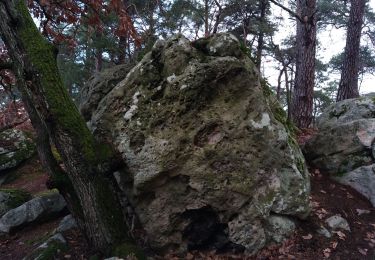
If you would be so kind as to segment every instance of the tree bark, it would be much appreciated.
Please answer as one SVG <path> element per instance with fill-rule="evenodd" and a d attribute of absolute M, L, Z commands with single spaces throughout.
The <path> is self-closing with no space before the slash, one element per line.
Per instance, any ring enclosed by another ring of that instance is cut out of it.
<path fill-rule="evenodd" d="M 14 65 L 14 71 L 29 112 L 31 112 L 30 117 L 37 130 L 39 147 L 42 161 L 50 166 L 50 171 L 54 173 L 59 171 L 53 161 L 53 156 L 47 144 L 51 138 L 63 160 L 67 175 L 79 200 L 85 233 L 89 241 L 94 248 L 104 253 L 116 246 L 126 242 L 131 253 L 136 252 L 128 233 L 123 213 L 114 189 L 112 172 L 119 166 L 115 163 L 113 150 L 107 145 L 98 144 L 90 132 L 64 87 L 57 68 L 55 48 L 40 34 L 31 17 L 24 0 L 0 0 L 0 32 Z M 79 214 L 77 209 L 71 208 L 74 212 Z M 65 191 L 71 195 L 70 191 Z"/>
<path fill-rule="evenodd" d="M 263 29 L 260 29 L 259 32 L 258 37 L 258 41 L 256 55 L 256 64 L 258 71 L 260 71 L 262 60 L 262 54 L 264 46 L 264 33 Z M 265 0 L 261 0 L 259 4 L 260 6 L 260 14 L 259 21 L 262 27 L 265 22 L 267 6 L 268 4 Z"/>
<path fill-rule="evenodd" d="M 349 20 L 347 28 L 346 47 L 345 46 L 344 58 L 337 96 L 336 101 L 341 101 L 341 100 L 359 97 L 358 81 L 359 63 L 360 42 L 362 29 L 363 19 L 366 4 L 367 0 L 351 0 L 351 7 Z"/>
<path fill-rule="evenodd" d="M 210 33 L 209 30 L 209 0 L 205 0 L 204 3 L 205 3 L 204 20 L 205 36 L 206 37 L 208 37 Z"/>
<path fill-rule="evenodd" d="M 302 0 L 297 2 L 297 13 L 301 20 L 297 19 L 296 52 L 297 54 L 296 59 L 296 70 L 292 106 L 292 114 L 293 120 L 297 127 L 302 128 L 307 128 L 311 125 L 313 117 L 312 115 L 313 109 L 313 94 L 315 79 L 315 64 L 316 42 L 316 24 L 317 22 L 315 13 L 316 11 L 316 0 Z"/>

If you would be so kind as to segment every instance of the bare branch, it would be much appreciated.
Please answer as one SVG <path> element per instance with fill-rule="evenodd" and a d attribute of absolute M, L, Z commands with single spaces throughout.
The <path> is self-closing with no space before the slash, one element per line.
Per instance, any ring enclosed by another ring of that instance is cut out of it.
<path fill-rule="evenodd" d="M 296 13 L 290 9 L 281 4 L 274 0 L 268 0 L 272 3 L 286 11 L 291 15 L 297 19 L 302 23 L 305 23 L 305 21 Z"/>

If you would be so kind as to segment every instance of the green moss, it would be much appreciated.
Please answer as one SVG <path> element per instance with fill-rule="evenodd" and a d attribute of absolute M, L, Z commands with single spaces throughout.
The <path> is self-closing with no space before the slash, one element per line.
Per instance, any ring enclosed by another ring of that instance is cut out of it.
<path fill-rule="evenodd" d="M 349 109 L 347 105 L 343 105 L 342 104 L 341 109 L 340 111 L 335 111 L 337 110 L 330 111 L 329 116 L 330 119 L 334 117 L 338 118 L 345 114 Z"/>
<path fill-rule="evenodd" d="M 48 244 L 48 247 L 40 250 L 37 250 L 33 255 L 35 256 L 29 259 L 48 260 L 57 259 L 58 255 L 68 250 L 68 246 L 60 242 L 54 241 L 53 241 Z"/>
<path fill-rule="evenodd" d="M 37 237 L 33 237 L 32 239 L 26 240 L 25 244 L 32 246 L 38 244 L 40 244 L 47 240 L 51 235 L 50 232 L 47 232 L 42 235 Z"/>
<path fill-rule="evenodd" d="M 4 192 L 10 195 L 11 197 L 7 204 L 8 207 L 13 209 L 23 204 L 28 201 L 32 198 L 31 194 L 26 191 L 22 190 L 14 189 L 0 189 L 0 192 Z"/>
<path fill-rule="evenodd" d="M 302 173 L 304 173 L 305 169 L 305 163 L 303 159 L 299 157 L 296 158 L 297 163 L 296 161 L 297 169 Z"/>
<path fill-rule="evenodd" d="M 260 81 L 264 96 L 267 98 L 271 97 L 273 94 L 273 92 L 269 83 L 265 79 L 261 78 Z"/>
<path fill-rule="evenodd" d="M 62 158 L 60 154 L 57 150 L 55 146 L 52 146 L 51 150 L 54 158 L 55 158 L 56 162 L 61 163 L 62 163 Z"/>
<path fill-rule="evenodd" d="M 127 235 L 128 231 L 126 226 L 123 221 L 124 217 L 121 209 L 121 205 L 110 186 L 104 176 L 98 175 L 94 179 L 94 184 L 97 191 L 97 200 L 99 204 L 98 210 L 103 217 L 104 223 L 103 223 L 110 231 L 113 237 L 113 240 L 117 243 L 122 242 L 123 239 L 127 239 Z"/>
<path fill-rule="evenodd" d="M 122 244 L 116 247 L 113 251 L 113 255 L 118 257 L 128 259 L 128 257 L 136 257 L 136 259 L 140 260 L 147 259 L 143 252 L 137 248 L 134 244 L 128 243 L 122 243 Z"/>

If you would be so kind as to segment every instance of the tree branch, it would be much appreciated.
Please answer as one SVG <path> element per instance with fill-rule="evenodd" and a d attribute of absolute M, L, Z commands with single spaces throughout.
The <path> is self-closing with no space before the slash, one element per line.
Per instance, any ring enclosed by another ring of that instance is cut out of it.
<path fill-rule="evenodd" d="M 297 19 L 302 23 L 306 23 L 305 22 L 298 14 L 294 12 L 290 9 L 279 3 L 274 0 L 268 0 L 272 3 L 286 11 L 291 15 Z"/>

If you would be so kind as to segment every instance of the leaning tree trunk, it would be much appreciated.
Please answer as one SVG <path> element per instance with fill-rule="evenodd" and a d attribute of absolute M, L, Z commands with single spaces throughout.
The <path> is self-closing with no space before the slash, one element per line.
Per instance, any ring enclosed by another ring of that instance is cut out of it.
<path fill-rule="evenodd" d="M 28 98 L 27 103 L 29 112 L 35 108 L 34 114 L 30 117 L 34 125 L 43 124 L 63 160 L 67 175 L 82 206 L 82 216 L 84 223 L 84 231 L 91 244 L 99 251 L 105 252 L 117 245 L 127 242 L 127 247 L 132 253 L 137 252 L 129 236 L 122 210 L 114 189 L 112 172 L 119 166 L 115 163 L 113 150 L 107 145 L 98 144 L 90 132 L 64 87 L 57 68 L 55 48 L 40 34 L 31 17 L 24 0 L 0 0 L 0 34 L 5 43 L 14 66 L 14 71 L 19 83 L 24 98 Z M 46 143 L 48 139 L 44 136 L 39 136 L 40 143 Z M 42 128 L 37 135 L 45 135 Z M 49 161 L 47 157 L 42 160 Z M 41 119 L 40 123 L 35 121 Z"/>
<path fill-rule="evenodd" d="M 297 20 L 296 50 L 297 54 L 296 59 L 296 71 L 292 105 L 292 118 L 298 128 L 306 128 L 310 126 L 312 122 L 313 102 L 313 94 L 315 78 L 315 63 L 316 41 L 316 17 L 315 13 L 316 9 L 316 0 L 302 0 L 297 2 L 297 13 L 301 20 Z"/>
<path fill-rule="evenodd" d="M 365 7 L 367 0 L 351 0 L 351 7 L 349 20 L 347 28 L 346 47 L 345 46 L 344 59 L 342 69 L 340 82 L 336 100 L 339 101 L 346 99 L 354 98 L 359 97 L 358 80 L 359 63 L 360 43 L 363 20 L 364 13 Z"/>

